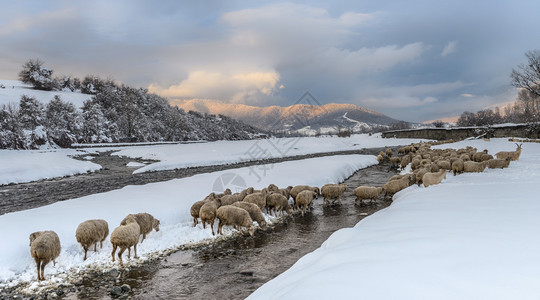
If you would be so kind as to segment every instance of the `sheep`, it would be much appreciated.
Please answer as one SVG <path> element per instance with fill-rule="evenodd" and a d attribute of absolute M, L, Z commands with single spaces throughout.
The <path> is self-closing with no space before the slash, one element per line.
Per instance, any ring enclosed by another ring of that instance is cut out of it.
<path fill-rule="evenodd" d="M 288 200 L 285 196 L 280 193 L 272 193 L 266 197 L 267 206 L 267 210 L 270 215 L 272 215 L 272 211 L 274 212 L 275 216 L 277 216 L 277 212 L 283 212 L 284 209 L 290 215 L 291 211 Z"/>
<path fill-rule="evenodd" d="M 256 204 L 261 210 L 265 208 L 266 204 L 266 191 L 262 192 L 257 192 L 250 194 L 245 197 L 243 201 Z"/>
<path fill-rule="evenodd" d="M 224 196 L 220 198 L 221 202 L 221 205 L 230 205 L 236 202 L 243 201 L 243 200 L 248 194 L 248 190 L 246 189 L 239 193 L 237 193 L 230 195 L 224 195 Z"/>
<path fill-rule="evenodd" d="M 159 220 L 154 218 L 151 214 L 147 213 L 138 213 L 133 215 L 132 215 L 140 226 L 140 233 L 142 236 L 141 244 L 143 242 L 146 237 L 146 235 L 150 233 L 154 228 L 157 233 L 160 229 L 159 228 L 160 222 Z M 123 221 L 122 219 L 121 225 L 126 225 L 126 219 L 131 215 L 128 215 Z"/>
<path fill-rule="evenodd" d="M 340 202 L 343 195 L 343 192 L 348 188 L 347 184 L 343 183 L 344 184 L 325 184 L 321 189 L 321 193 L 324 198 L 323 203 L 323 205 L 326 205 L 330 199 L 336 199 L 331 203 Z"/>
<path fill-rule="evenodd" d="M 423 182 L 422 183 L 423 177 L 424 175 L 430 171 L 426 168 L 421 168 L 414 171 L 415 177 L 417 183 L 419 187 Z"/>
<path fill-rule="evenodd" d="M 487 161 L 488 165 L 488 168 L 498 168 L 502 169 L 508 167 L 510 163 L 511 159 L 511 157 L 507 157 L 504 159 L 491 159 Z"/>
<path fill-rule="evenodd" d="M 242 202 L 236 202 L 232 204 L 232 205 L 246 210 L 249 214 L 252 220 L 258 223 L 260 227 L 264 230 L 267 228 L 267 224 L 263 214 L 262 212 L 256 204 L 240 201 Z"/>
<path fill-rule="evenodd" d="M 384 155 L 383 157 L 380 153 L 377 157 L 377 160 L 379 164 L 382 163 L 382 162 L 384 158 Z"/>
<path fill-rule="evenodd" d="M 391 157 L 389 158 L 391 163 L 393 167 L 398 167 L 401 162 L 401 158 L 396 156 L 397 157 Z"/>
<path fill-rule="evenodd" d="M 456 174 L 460 174 L 464 172 L 464 160 L 461 158 L 457 158 L 452 164 L 452 170 L 455 177 Z"/>
<path fill-rule="evenodd" d="M 404 177 L 405 176 L 407 175 L 396 174 L 389 178 L 389 181 L 396 180 L 398 180 Z"/>
<path fill-rule="evenodd" d="M 411 157 L 410 155 L 406 155 L 401 158 L 401 170 L 404 170 L 406 166 L 410 163 L 411 163 Z"/>
<path fill-rule="evenodd" d="M 270 184 L 267 188 L 267 191 L 272 192 L 276 192 L 280 189 L 274 184 Z"/>
<path fill-rule="evenodd" d="M 305 185 L 297 185 L 290 190 L 290 195 L 296 203 L 296 198 L 298 194 L 302 191 L 306 190 L 310 190 L 314 192 L 316 192 L 317 196 L 320 195 L 320 192 L 318 187 L 312 187 Z"/>
<path fill-rule="evenodd" d="M 84 250 L 84 257 L 83 261 L 87 259 L 87 252 L 90 247 L 94 244 L 94 251 L 97 251 L 97 243 L 100 242 L 100 248 L 104 247 L 103 246 L 103 242 L 109 234 L 109 229 L 108 224 L 105 220 L 99 219 L 95 219 L 89 220 L 80 223 L 76 230 L 76 240 L 80 243 Z"/>
<path fill-rule="evenodd" d="M 207 201 L 205 200 L 199 200 L 201 201 L 197 201 L 191 206 L 190 213 L 193 218 L 193 227 L 195 227 L 198 223 L 198 221 L 200 209 Z"/>
<path fill-rule="evenodd" d="M 249 214 L 245 209 L 230 205 L 219 207 L 216 212 L 216 216 L 219 220 L 218 229 L 218 234 L 223 234 L 222 229 L 223 225 L 230 225 L 247 228 L 248 232 L 252 237 L 254 234 L 254 230 L 253 221 Z"/>
<path fill-rule="evenodd" d="M 387 148 L 385 151 L 386 156 L 390 158 L 391 157 L 392 157 L 393 152 L 392 148 Z"/>
<path fill-rule="evenodd" d="M 464 172 L 483 172 L 487 165 L 487 162 L 481 162 L 467 161 L 465 162 L 464 163 Z"/>
<path fill-rule="evenodd" d="M 314 191 L 310 190 L 304 190 L 300 192 L 297 194 L 296 199 L 295 207 L 299 207 L 301 210 L 302 217 L 303 217 L 306 210 L 310 205 L 315 197 L 317 197 L 318 194 Z"/>
<path fill-rule="evenodd" d="M 411 175 L 413 174 L 409 174 L 398 180 L 394 180 L 390 181 L 383 185 L 383 191 L 385 194 L 385 196 L 390 196 L 407 187 L 414 183 L 414 176 Z"/>
<path fill-rule="evenodd" d="M 45 280 L 44 273 L 44 269 L 47 264 L 52 260 L 55 266 L 55 259 L 59 256 L 61 251 L 61 247 L 60 240 L 57 234 L 53 231 L 39 231 L 30 234 L 29 238 L 30 242 L 30 252 L 36 263 L 37 271 L 37 279 L 41 281 L 41 280 Z"/>
<path fill-rule="evenodd" d="M 446 160 L 438 160 L 436 163 L 437 165 L 440 169 L 451 170 L 451 165 L 450 161 Z"/>
<path fill-rule="evenodd" d="M 428 172 L 423 176 L 422 180 L 424 187 L 427 187 L 431 185 L 439 184 L 442 180 L 442 179 L 446 178 L 446 174 L 447 170 L 442 168 L 439 172 L 435 173 Z"/>
<path fill-rule="evenodd" d="M 201 206 L 199 214 L 204 230 L 206 227 L 206 223 L 209 223 L 212 231 L 212 235 L 215 235 L 214 230 L 214 222 L 216 215 L 217 208 L 221 206 L 221 202 L 219 198 L 214 200 L 208 201 L 203 205 Z"/>
<path fill-rule="evenodd" d="M 120 266 L 124 267 L 122 259 L 122 255 L 125 250 L 128 249 L 128 258 L 130 258 L 131 247 L 134 246 L 134 258 L 138 258 L 137 253 L 137 245 L 141 233 L 141 229 L 134 215 L 129 214 L 122 222 L 126 225 L 121 225 L 114 229 L 110 236 L 110 240 L 112 244 L 113 248 L 111 255 L 112 255 L 112 262 L 115 263 L 115 253 L 118 247 L 120 248 L 118 254 L 118 258 L 120 262 Z"/>
<path fill-rule="evenodd" d="M 354 194 L 355 194 L 357 198 L 356 200 L 360 201 L 360 204 L 363 204 L 363 200 L 365 199 L 369 199 L 371 204 L 371 201 L 376 201 L 376 200 L 382 192 L 382 187 L 363 186 L 359 186 L 354 190 Z"/>
<path fill-rule="evenodd" d="M 495 156 L 499 159 L 505 159 L 508 157 L 510 157 L 512 161 L 515 161 L 519 159 L 521 152 L 522 148 L 522 144 L 517 144 L 516 142 L 517 148 L 515 151 L 502 151 L 495 154 Z"/>
<path fill-rule="evenodd" d="M 286 197 L 287 201 L 288 200 L 290 196 L 290 192 L 293 187 L 291 186 L 289 186 L 286 188 L 279 189 L 279 192 Z"/>

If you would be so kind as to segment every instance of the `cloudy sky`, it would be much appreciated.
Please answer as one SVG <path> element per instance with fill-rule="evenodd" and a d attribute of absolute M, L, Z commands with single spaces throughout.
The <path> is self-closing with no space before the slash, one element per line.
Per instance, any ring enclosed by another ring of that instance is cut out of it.
<path fill-rule="evenodd" d="M 16 79 L 23 63 L 29 59 L 39 58 L 58 75 L 69 75 L 80 77 L 91 74 L 150 90 L 171 99 L 213 99 L 259 106 L 292 104 L 308 90 L 321 103 L 353 103 L 384 113 L 395 118 L 417 122 L 458 115 L 464 110 L 475 111 L 488 106 L 513 100 L 516 93 L 509 83 L 511 69 L 525 62 L 524 52 L 540 48 L 539 29 L 540 0 L 480 1 L 389 0 L 385 1 L 308 1 L 283 2 L 255 1 L 114 1 L 12 1 L 0 0 L 0 79 Z"/>

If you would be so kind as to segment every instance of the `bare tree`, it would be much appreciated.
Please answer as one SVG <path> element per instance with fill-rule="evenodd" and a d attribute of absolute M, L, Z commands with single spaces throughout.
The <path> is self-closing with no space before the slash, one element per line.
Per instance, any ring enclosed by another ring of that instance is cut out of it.
<path fill-rule="evenodd" d="M 528 60 L 527 64 L 522 64 L 518 65 L 517 69 L 513 69 L 511 75 L 511 84 L 515 87 L 524 89 L 540 97 L 540 50 L 532 50 L 525 53 L 525 55 Z"/>

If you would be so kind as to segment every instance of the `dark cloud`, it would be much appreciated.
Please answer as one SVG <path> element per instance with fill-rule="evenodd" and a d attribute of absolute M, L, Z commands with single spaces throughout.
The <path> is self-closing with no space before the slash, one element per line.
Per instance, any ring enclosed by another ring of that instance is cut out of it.
<path fill-rule="evenodd" d="M 137 86 L 148 87 L 167 96 L 185 98 L 217 98 L 227 101 L 261 105 L 287 105 L 293 103 L 308 89 L 321 103 L 336 102 L 355 103 L 408 121 L 420 121 L 440 118 L 511 100 L 516 95 L 509 84 L 509 74 L 512 68 L 524 61 L 523 52 L 539 47 L 533 33 L 540 23 L 536 15 L 540 8 L 537 1 L 494 2 L 490 1 L 332 1 L 270 3 L 265 2 L 215 1 L 196 2 L 190 1 L 88 1 L 84 2 L 46 1 L 3 3 L 0 13 L 0 78 L 15 79 L 22 63 L 31 58 L 41 58 L 58 73 L 82 77 L 88 74 L 95 74 Z"/>

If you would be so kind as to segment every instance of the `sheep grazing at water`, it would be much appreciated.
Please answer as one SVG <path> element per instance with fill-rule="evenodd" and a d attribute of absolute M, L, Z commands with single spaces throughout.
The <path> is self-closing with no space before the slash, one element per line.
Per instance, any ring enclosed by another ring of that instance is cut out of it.
<path fill-rule="evenodd" d="M 483 172 L 485 169 L 487 165 L 487 162 L 481 162 L 468 161 L 464 162 L 464 172 Z"/>
<path fill-rule="evenodd" d="M 29 238 L 30 242 L 30 252 L 36 263 L 37 271 L 37 276 L 38 280 L 45 280 L 44 273 L 44 269 L 47 264 L 52 260 L 55 266 L 55 259 L 59 256 L 61 251 L 61 247 L 60 240 L 57 234 L 53 231 L 38 231 L 30 234 Z"/>
<path fill-rule="evenodd" d="M 115 262 L 115 253 L 118 247 L 120 248 L 118 254 L 118 258 L 122 267 L 123 267 L 122 254 L 127 248 L 128 252 L 128 258 L 130 258 L 131 248 L 133 245 L 134 249 L 134 258 L 138 258 L 137 253 L 137 246 L 141 232 L 140 226 L 134 216 L 135 215 L 129 215 L 122 221 L 126 225 L 121 225 L 114 229 L 110 236 L 110 240 L 113 246 L 112 255 L 112 262 Z"/>
<path fill-rule="evenodd" d="M 97 243 L 100 242 L 100 248 L 104 247 L 103 246 L 103 242 L 109 234 L 109 229 L 108 224 L 105 220 L 99 219 L 95 219 L 89 220 L 80 223 L 76 230 L 76 240 L 80 243 L 84 250 L 84 260 L 88 259 L 87 258 L 87 252 L 90 247 L 94 244 L 94 251 L 97 251 Z"/>
<path fill-rule="evenodd" d="M 464 172 L 464 160 L 461 158 L 457 158 L 452 164 L 452 169 L 454 176 L 458 174 L 460 174 Z"/>
<path fill-rule="evenodd" d="M 291 211 L 287 197 L 286 197 L 280 193 L 272 193 L 266 197 L 267 207 L 267 211 L 271 216 L 273 211 L 275 216 L 277 216 L 277 212 L 283 213 L 283 209 L 284 210 L 290 215 Z"/>
<path fill-rule="evenodd" d="M 245 209 L 241 208 L 232 205 L 222 206 L 217 209 L 216 216 L 219 220 L 218 229 L 218 234 L 222 234 L 222 227 L 225 225 L 231 225 L 237 227 L 242 227 L 246 228 L 251 236 L 255 235 L 254 234 L 254 230 L 253 221 L 249 214 Z"/>
<path fill-rule="evenodd" d="M 263 214 L 261 210 L 260 210 L 258 206 L 252 203 L 246 202 L 240 201 L 242 202 L 236 202 L 232 204 L 232 205 L 246 210 L 249 214 L 252 220 L 258 223 L 258 224 L 264 231 L 267 227 L 267 224 Z"/>
<path fill-rule="evenodd" d="M 364 204 L 363 200 L 365 199 L 370 200 L 370 204 L 372 201 L 376 201 L 376 200 L 382 192 L 382 187 L 363 186 L 359 186 L 354 190 L 354 194 L 355 194 L 357 198 L 356 200 L 360 202 L 360 204 Z"/>
<path fill-rule="evenodd" d="M 341 202 L 342 196 L 343 196 L 343 192 L 347 190 L 348 186 L 344 183 L 342 184 L 325 184 L 321 189 L 321 193 L 324 198 L 323 203 L 323 205 L 327 205 L 329 201 L 329 200 L 333 199 L 332 204 L 336 202 Z"/>
<path fill-rule="evenodd" d="M 502 151 L 495 154 L 495 155 L 497 158 L 498 159 L 505 159 L 508 157 L 513 161 L 515 161 L 519 159 L 521 152 L 522 148 L 522 144 L 517 144 L 516 142 L 517 148 L 515 151 Z"/>
<path fill-rule="evenodd" d="M 390 181 L 383 185 L 383 192 L 385 193 L 385 197 L 391 196 L 399 191 L 408 187 L 414 183 L 415 179 L 415 178 L 412 174 L 408 174 L 402 178 L 398 180 L 394 180 Z"/>
<path fill-rule="evenodd" d="M 246 202 L 252 203 L 257 205 L 261 210 L 265 208 L 266 206 L 266 191 L 262 191 L 260 192 L 255 192 L 246 196 L 243 201 Z"/>
<path fill-rule="evenodd" d="M 299 207 L 301 210 L 302 217 L 304 216 L 305 212 L 310 206 L 313 200 L 317 197 L 317 193 L 311 190 L 304 190 L 300 192 L 297 194 L 296 199 L 295 207 Z"/>
<path fill-rule="evenodd" d="M 213 199 L 215 200 L 208 201 L 204 204 L 201 206 L 199 214 L 201 221 L 203 225 L 203 228 L 206 228 L 206 223 L 209 223 L 210 226 L 212 231 L 212 235 L 215 235 L 214 230 L 214 221 L 216 216 L 216 212 L 219 207 L 221 206 L 221 202 L 220 199 Z"/>
<path fill-rule="evenodd" d="M 295 202 L 296 204 L 296 199 L 298 194 L 303 191 L 305 190 L 309 190 L 316 193 L 317 196 L 320 195 L 320 191 L 318 187 L 313 187 L 305 185 L 296 185 L 298 186 L 294 186 L 290 191 L 290 195 Z"/>
<path fill-rule="evenodd" d="M 487 161 L 488 165 L 488 168 L 499 168 L 501 169 L 506 168 L 509 166 L 511 159 L 512 158 L 508 157 L 504 159 L 492 159 Z"/>
<path fill-rule="evenodd" d="M 424 175 L 422 180 L 424 187 L 427 187 L 431 185 L 439 184 L 442 180 L 442 179 L 446 178 L 446 174 L 447 170 L 443 169 L 442 168 L 439 172 L 435 173 L 430 173 L 432 172 L 427 173 Z"/>
<path fill-rule="evenodd" d="M 160 229 L 159 228 L 160 222 L 159 220 L 154 218 L 151 214 L 147 213 L 139 213 L 135 214 L 131 214 L 122 220 L 121 225 L 126 225 L 126 219 L 131 216 L 133 216 L 139 225 L 140 227 L 140 234 L 143 236 L 141 242 L 142 243 L 146 237 L 146 235 L 150 233 L 154 228 L 157 233 Z"/>
<path fill-rule="evenodd" d="M 401 158 L 396 156 L 397 157 L 391 157 L 389 158 L 391 163 L 393 167 L 397 167 L 399 166 L 401 162 Z"/>

